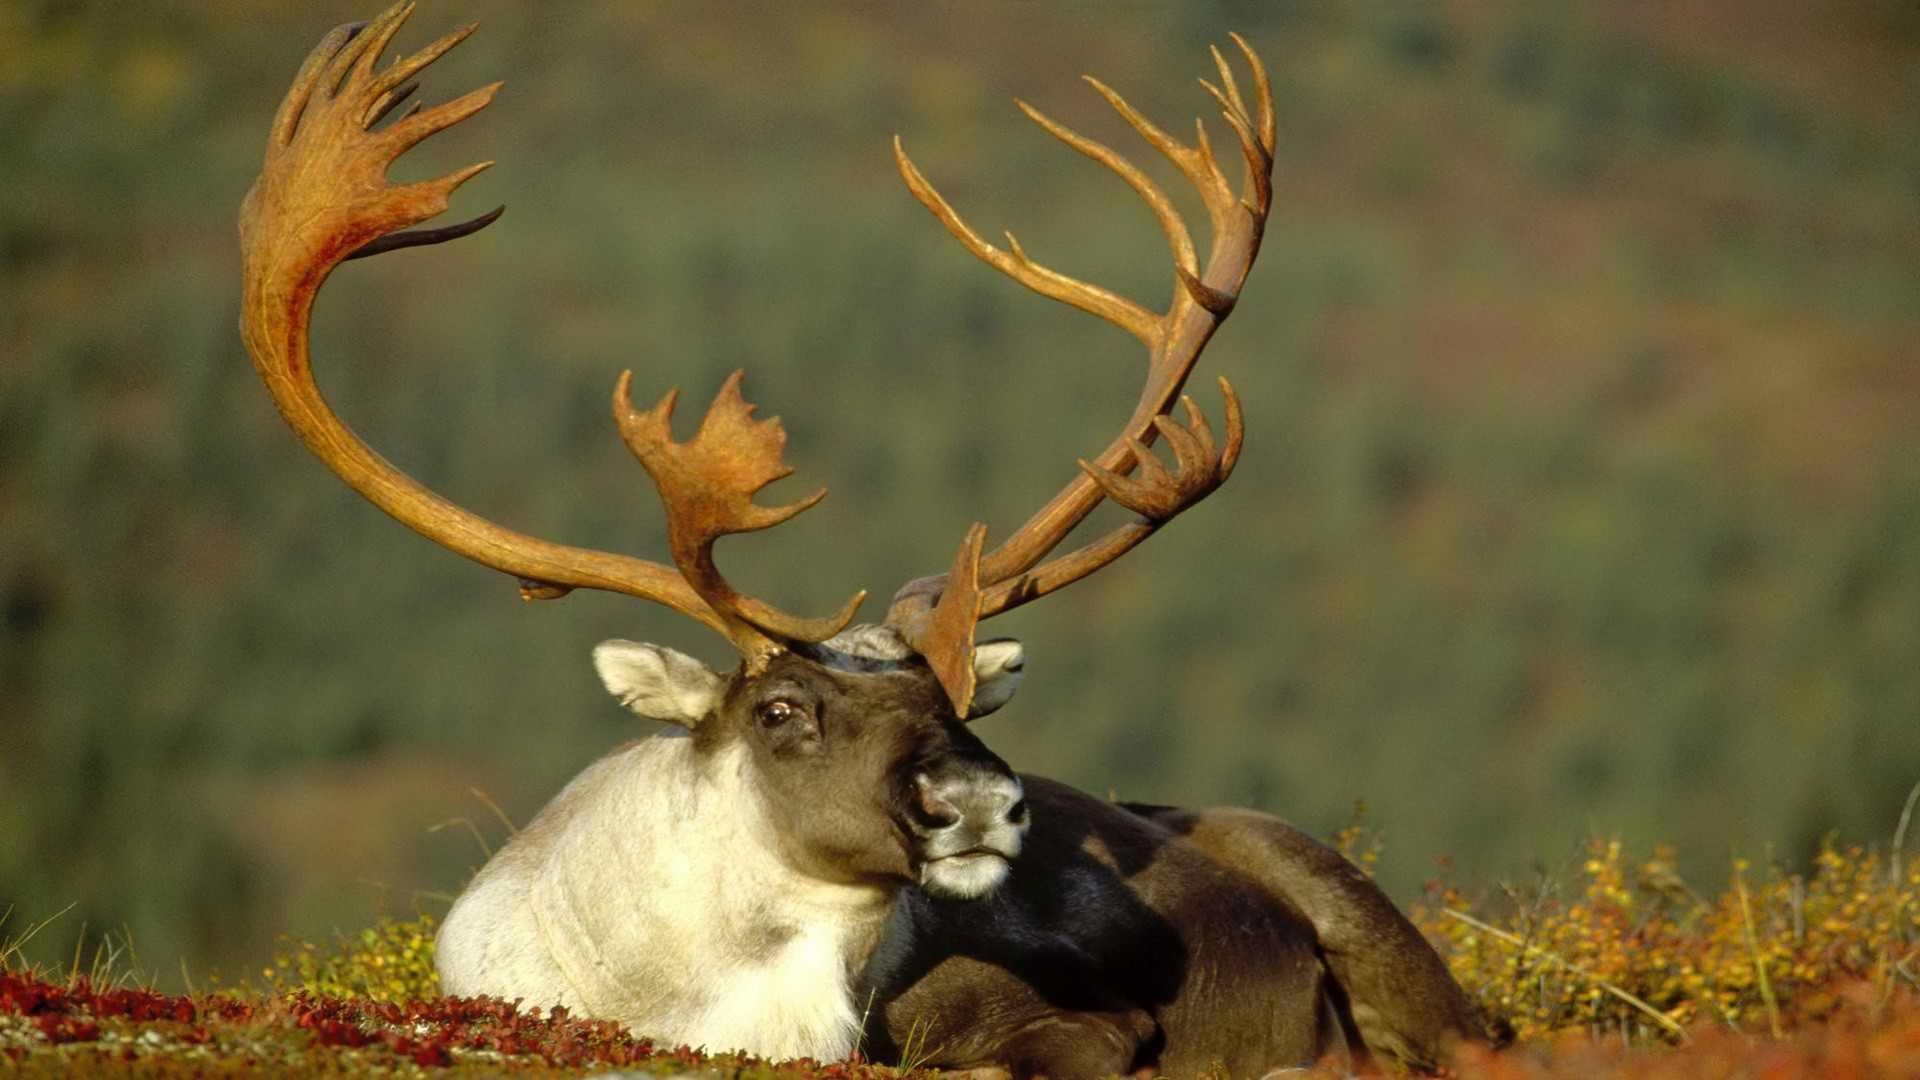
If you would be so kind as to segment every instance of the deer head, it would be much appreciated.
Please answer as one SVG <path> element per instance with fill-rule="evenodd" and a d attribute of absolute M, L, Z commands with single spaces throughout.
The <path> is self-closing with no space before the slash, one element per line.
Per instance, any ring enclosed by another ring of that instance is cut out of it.
<path fill-rule="evenodd" d="M 638 714 L 688 728 L 702 754 L 742 753 L 790 863 L 818 876 L 845 880 L 910 879 L 954 896 L 977 896 L 999 882 L 1026 826 L 1019 783 L 964 725 L 1009 700 L 1024 666 L 1017 642 L 976 642 L 976 623 L 1071 584 L 1113 561 L 1228 479 L 1244 438 L 1239 402 L 1224 378 L 1225 442 L 1181 390 L 1200 352 L 1232 306 L 1258 248 L 1269 204 L 1274 122 L 1266 76 L 1253 52 L 1235 37 L 1252 70 L 1254 112 L 1218 51 L 1219 85 L 1206 84 L 1236 137 L 1247 175 L 1236 193 L 1199 125 L 1193 147 L 1177 143 L 1097 80 L 1091 86 L 1195 186 L 1208 211 L 1212 236 L 1205 265 L 1172 201 L 1147 176 L 1110 149 L 1020 105 L 1047 132 L 1113 171 L 1148 203 L 1166 235 L 1174 262 L 1173 298 L 1163 314 L 1033 262 L 1009 233 L 1006 250 L 981 240 L 894 145 L 897 165 L 910 190 L 972 253 L 1034 290 L 1120 325 L 1148 348 L 1145 388 L 1122 430 L 1017 531 L 989 552 L 984 525 L 969 528 L 946 572 L 899 588 L 882 625 L 850 628 L 864 591 L 827 617 L 796 617 L 739 591 L 718 570 L 712 548 L 720 537 L 779 525 L 820 502 L 825 490 L 776 508 L 754 501 L 761 488 L 790 474 L 779 421 L 756 418 L 737 372 L 724 383 L 692 436 L 677 442 L 671 425 L 677 390 L 646 410 L 631 404 L 631 372 L 620 375 L 612 397 L 616 429 L 656 486 L 667 518 L 670 564 L 567 545 L 511 531 L 435 494 L 385 461 L 332 413 L 315 384 L 308 345 L 310 312 L 323 282 L 342 261 L 465 236 L 497 220 L 501 209 L 447 228 L 415 228 L 445 211 L 453 192 L 492 163 L 483 162 L 434 180 L 395 185 L 386 170 L 407 149 L 487 107 L 498 82 L 423 111 L 416 105 L 387 120 L 416 91 L 414 77 L 469 35 L 469 25 L 383 67 L 381 56 L 413 8 L 403 1 L 367 24 L 336 29 L 308 56 L 272 125 L 262 171 L 241 209 L 244 291 L 240 327 L 257 371 L 293 432 L 341 479 L 410 529 L 456 553 L 516 578 L 523 600 L 549 600 L 589 587 L 660 602 L 725 636 L 742 658 L 727 675 L 663 647 L 614 640 L 597 648 L 594 662 L 609 691 Z M 1063 556 L 1053 552 L 1104 498 L 1135 512 L 1137 518 Z M 1171 465 L 1149 449 L 1156 438 L 1167 441 Z"/>

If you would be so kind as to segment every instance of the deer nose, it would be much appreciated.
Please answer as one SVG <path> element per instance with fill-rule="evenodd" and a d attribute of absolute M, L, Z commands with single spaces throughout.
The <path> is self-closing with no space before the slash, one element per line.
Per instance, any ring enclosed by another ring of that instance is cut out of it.
<path fill-rule="evenodd" d="M 997 772 L 982 770 L 968 770 L 937 776 L 924 770 L 914 774 L 914 796 L 911 801 L 912 817 L 925 835 L 962 831 L 968 831 L 982 837 L 1001 828 L 1025 829 L 1028 812 L 1023 790 L 1017 778 Z"/>
<path fill-rule="evenodd" d="M 933 780 L 927 773 L 921 772 L 914 776 L 915 792 L 912 807 L 916 823 L 931 831 L 935 831 L 950 827 L 960 821 L 962 816 L 960 809 L 942 790 L 942 786 Z"/>

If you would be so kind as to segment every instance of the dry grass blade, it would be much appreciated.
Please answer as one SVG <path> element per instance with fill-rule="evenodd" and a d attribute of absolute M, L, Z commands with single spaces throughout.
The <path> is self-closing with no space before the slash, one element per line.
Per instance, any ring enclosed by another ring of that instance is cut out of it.
<path fill-rule="evenodd" d="M 1734 879 L 1742 920 L 1745 941 L 1768 1016 L 1770 1032 L 1776 1040 L 1783 1037 L 1779 1006 L 1765 962 L 1760 950 L 1757 934 L 1752 917 L 1750 900 L 1744 877 L 1744 867 L 1737 865 Z"/>
<path fill-rule="evenodd" d="M 467 790 L 471 796 L 482 803 L 502 824 L 507 831 L 510 837 L 518 835 L 519 829 L 501 807 L 482 788 L 470 786 Z"/>
<path fill-rule="evenodd" d="M 1903 863 L 1905 851 L 1907 833 L 1916 807 L 1916 803 L 1920 803 L 1920 782 L 1916 782 L 1906 797 L 1892 838 L 1890 856 L 1890 880 L 1897 884 L 1902 880 L 1904 867 Z"/>
<path fill-rule="evenodd" d="M 0 942 L 0 970 L 9 967 L 17 960 L 24 962 L 24 948 L 47 927 L 73 910 L 78 905 L 75 901 L 30 927 L 20 936 Z M 11 915 L 12 908 L 10 906 L 6 914 Z M 4 923 L 4 918 L 0 918 L 0 923 Z"/>
<path fill-rule="evenodd" d="M 430 834 L 436 834 L 450 827 L 461 826 L 467 830 L 488 860 L 492 859 L 493 851 L 479 830 L 470 819 L 463 816 L 446 819 L 428 826 L 425 831 Z"/>
<path fill-rule="evenodd" d="M 1576 975 L 1642 1013 L 1683 1044 L 1690 1040 L 1683 1027 L 1643 999 L 1606 980 L 1596 977 L 1579 965 L 1546 948 L 1455 909 L 1445 907 L 1443 914 L 1547 961 Z"/>

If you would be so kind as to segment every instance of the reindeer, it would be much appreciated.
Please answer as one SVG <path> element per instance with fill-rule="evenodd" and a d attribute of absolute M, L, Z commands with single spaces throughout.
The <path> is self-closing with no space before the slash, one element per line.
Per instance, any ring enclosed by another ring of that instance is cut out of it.
<path fill-rule="evenodd" d="M 442 986 L 614 1019 L 653 1039 L 782 1057 L 844 1058 L 861 1045 L 884 1060 L 911 1046 L 930 1065 L 1002 1064 L 1023 1075 L 1096 1076 L 1144 1068 L 1189 1075 L 1220 1061 L 1235 1074 L 1308 1061 L 1340 1044 L 1413 1068 L 1432 1066 L 1450 1039 L 1482 1037 L 1484 1025 L 1431 948 L 1373 884 L 1337 854 L 1264 813 L 1115 805 L 1049 780 L 1017 775 L 966 726 L 1011 698 L 1025 669 L 1017 641 L 976 641 L 976 623 L 1045 596 L 1111 563 L 1229 479 L 1245 438 L 1240 401 L 1223 377 L 1224 439 L 1182 389 L 1201 351 L 1234 304 L 1258 249 L 1270 202 L 1275 127 L 1267 76 L 1244 40 L 1253 108 L 1218 50 L 1216 99 L 1246 167 L 1239 190 L 1226 179 L 1201 126 L 1194 146 L 1177 143 L 1097 80 L 1090 85 L 1197 188 L 1212 226 L 1205 264 L 1167 194 L 1116 152 L 1020 105 L 1045 131 L 1119 175 L 1155 213 L 1172 251 L 1176 287 L 1164 314 L 1036 264 L 1010 236 L 1004 250 L 979 238 L 894 145 L 907 188 L 972 253 L 1033 290 L 1125 328 L 1149 350 L 1145 387 L 1119 434 L 1002 544 L 988 551 L 984 525 L 970 527 L 945 573 L 906 583 L 879 625 L 852 626 L 863 592 L 828 617 L 798 617 L 738 591 L 720 572 L 711 549 L 720 536 L 775 527 L 818 503 L 824 490 L 777 508 L 754 501 L 761 488 L 789 474 L 779 421 L 756 418 L 735 372 L 685 442 L 671 430 L 677 391 L 640 410 L 622 373 L 612 396 L 617 431 L 659 490 L 672 565 L 520 535 L 442 498 L 386 462 L 330 411 L 313 378 L 308 320 L 323 282 L 344 260 L 466 236 L 498 218 L 500 209 L 454 226 L 422 229 L 487 162 L 419 183 L 391 184 L 385 172 L 405 150 L 485 108 L 500 84 L 383 121 L 415 91 L 414 76 L 468 36 L 470 25 L 382 68 L 379 60 L 413 6 L 403 2 L 366 24 L 334 29 L 307 58 L 272 124 L 262 171 L 241 208 L 242 333 L 258 373 L 296 436 L 345 482 L 414 532 L 514 579 L 528 601 L 596 588 L 662 603 L 726 637 L 742 660 L 726 674 L 662 646 L 611 640 L 593 651 L 605 687 L 633 712 L 686 730 L 623 745 L 582 772 L 480 870 L 447 916 L 437 943 Z M 1137 516 L 1066 555 L 1054 551 L 1103 499 Z"/>

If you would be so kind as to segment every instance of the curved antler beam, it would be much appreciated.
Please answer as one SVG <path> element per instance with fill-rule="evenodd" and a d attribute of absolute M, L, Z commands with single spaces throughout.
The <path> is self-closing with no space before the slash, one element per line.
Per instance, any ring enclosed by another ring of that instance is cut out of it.
<path fill-rule="evenodd" d="M 498 81 L 431 108 L 412 107 L 376 127 L 418 88 L 413 78 L 465 39 L 475 27 L 463 27 L 378 71 L 380 57 L 413 10 L 411 0 L 393 5 L 370 23 L 343 26 L 329 33 L 306 59 L 273 120 L 261 173 L 244 201 L 240 223 L 244 278 L 240 328 L 257 371 L 289 426 L 309 449 L 347 484 L 406 526 L 457 554 L 517 578 L 525 599 L 552 599 L 582 587 L 621 593 L 664 604 L 728 636 L 754 666 L 788 641 L 824 639 L 845 625 L 859 599 L 833 618 L 808 620 L 788 616 L 729 587 L 711 562 L 711 542 L 721 533 L 770 527 L 818 499 L 773 511 L 750 504 L 752 491 L 787 472 L 778 459 L 784 436 L 775 422 L 749 423 L 751 408 L 738 398 L 738 376 L 731 380 L 693 443 L 684 448 L 665 439 L 654 458 L 680 463 L 660 470 L 674 477 L 693 459 L 726 482 L 703 495 L 681 487 L 665 490 L 678 568 L 630 556 L 560 544 L 507 529 L 443 498 L 386 461 L 338 418 L 321 395 L 311 368 L 309 329 L 313 304 L 329 275 L 342 261 L 468 236 L 496 220 L 504 207 L 451 227 L 413 228 L 445 212 L 452 193 L 491 164 L 483 161 L 434 180 L 395 185 L 385 177 L 394 160 L 421 141 L 474 115 L 493 101 Z M 626 400 L 627 376 L 622 377 L 616 411 L 623 428 L 647 426 Z M 663 431 L 671 394 L 656 417 Z"/>

